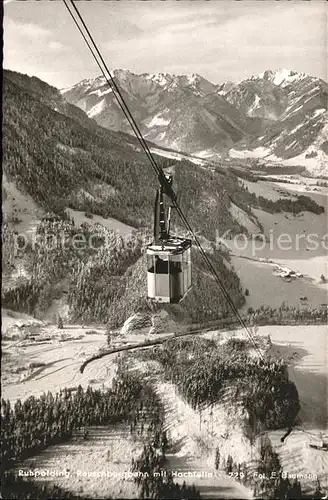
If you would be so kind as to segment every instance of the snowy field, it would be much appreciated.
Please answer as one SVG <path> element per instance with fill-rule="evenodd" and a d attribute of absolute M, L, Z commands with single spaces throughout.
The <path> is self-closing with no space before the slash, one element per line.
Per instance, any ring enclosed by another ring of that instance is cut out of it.
<path fill-rule="evenodd" d="M 224 397 L 220 404 L 199 413 L 183 401 L 172 384 L 164 381 L 156 363 L 131 360 L 131 369 L 138 370 L 146 375 L 164 404 L 165 412 L 165 424 L 172 446 L 168 454 L 168 469 L 182 471 L 196 471 L 204 476 L 186 480 L 190 484 L 195 483 L 203 498 L 251 498 L 251 492 L 222 473 L 215 474 L 214 461 L 215 448 L 218 444 L 223 454 L 230 454 L 237 459 L 252 462 L 257 456 L 257 445 L 253 446 L 242 436 L 242 431 L 238 423 L 238 409 L 231 415 Z M 282 444 L 280 440 L 285 430 L 270 432 L 269 435 L 279 455 L 285 471 L 290 473 L 317 474 L 324 487 L 325 483 L 324 471 L 327 466 L 327 453 L 309 447 L 310 443 L 326 431 L 327 359 L 326 326 L 266 326 L 258 328 L 256 335 L 270 336 L 275 347 L 290 365 L 290 377 L 297 384 L 302 408 L 300 413 L 301 423 Z M 106 345 L 105 332 L 98 328 L 91 334 L 78 325 L 63 330 L 64 335 L 70 336 L 70 340 L 60 341 L 58 329 L 50 325 L 42 326 L 44 334 L 52 332 L 55 338 L 51 343 L 25 345 L 23 340 L 3 341 L 3 397 L 8 398 L 13 402 L 18 398 L 24 399 L 31 395 L 37 396 L 44 391 L 57 392 L 64 387 L 75 387 L 80 384 L 84 387 L 110 387 L 116 370 L 115 355 L 108 356 L 89 364 L 83 375 L 78 371 L 82 360 Z M 70 442 L 48 448 L 37 456 L 24 462 L 24 467 L 34 466 L 69 471 L 69 477 L 56 478 L 56 483 L 76 493 L 83 493 L 97 498 L 112 493 L 117 498 L 138 497 L 134 483 L 120 476 L 128 471 L 132 457 L 140 454 L 143 444 L 141 439 L 131 436 L 124 424 L 113 427 L 90 427 L 90 438 L 86 441 L 77 433 Z M 28 365 L 32 362 L 45 364 L 22 380 L 9 374 L 19 366 Z M 112 471 L 112 477 L 105 481 L 91 476 L 98 470 Z M 234 333 L 206 332 L 206 338 L 221 339 Z M 3 329 L 13 327 L 13 318 L 5 311 Z M 304 488 L 312 490 L 315 483 L 311 480 L 301 480 Z M 138 342 L 138 337 L 131 335 L 126 341 Z M 81 476 L 80 471 L 92 473 L 88 478 Z M 243 336 L 246 332 L 236 330 L 235 335 Z M 24 316 L 20 322 L 28 323 L 29 317 Z M 123 339 L 117 338 L 116 343 L 122 343 Z"/>
<path fill-rule="evenodd" d="M 275 176 L 278 182 L 260 181 L 256 183 L 242 180 L 249 191 L 275 201 L 281 197 L 293 197 L 298 194 L 304 194 L 310 197 L 320 204 L 325 207 L 325 213 L 318 215 L 308 212 L 304 212 L 294 215 L 290 213 L 270 213 L 257 209 L 251 210 L 262 227 L 268 242 L 258 241 L 230 240 L 226 239 L 225 243 L 231 252 L 231 262 L 240 278 L 243 288 L 248 288 L 250 292 L 245 308 L 266 305 L 278 307 L 284 302 L 288 305 L 301 305 L 300 298 L 307 297 L 306 306 L 318 307 L 328 303 L 328 284 L 322 282 L 321 276 L 328 278 L 327 224 L 328 188 L 315 186 L 313 179 L 304 178 L 300 176 L 282 176 L 294 183 L 288 184 L 281 182 L 281 176 Z M 254 233 L 258 232 L 253 222 L 246 213 L 240 214 L 240 209 L 233 212 L 238 221 Z M 284 269 L 296 272 L 299 276 L 289 279 L 283 277 L 279 270 Z M 246 215 L 249 221 L 244 221 Z"/>
<path fill-rule="evenodd" d="M 277 269 L 280 269 L 276 265 L 258 261 L 253 261 L 242 258 L 233 256 L 230 261 L 240 278 L 242 287 L 249 290 L 249 294 L 246 298 L 246 303 L 242 310 L 247 311 L 248 307 L 258 308 L 263 305 L 278 309 L 284 301 L 286 305 L 293 306 L 306 306 L 319 307 L 323 304 L 328 303 L 327 290 L 327 284 L 318 284 L 318 275 L 315 281 L 309 278 L 298 278 L 287 280 L 277 274 Z M 287 264 L 289 268 L 296 270 L 300 269 L 304 271 L 304 266 L 296 265 L 295 261 L 285 261 L 279 260 L 279 262 Z M 313 263 L 303 262 L 309 266 L 308 272 L 314 272 Z M 320 261 L 319 266 L 320 272 L 325 262 Z M 300 301 L 302 297 L 308 297 L 305 302 Z M 296 264 L 301 264 L 300 260 Z"/>
<path fill-rule="evenodd" d="M 299 393 L 301 408 L 299 415 L 301 422 L 282 445 L 280 439 L 282 434 L 278 431 L 270 432 L 269 436 L 279 456 L 285 471 L 291 474 L 303 474 L 306 478 L 301 481 L 307 491 L 311 491 L 314 486 L 314 481 L 308 478 L 310 474 L 318 474 L 323 490 L 328 490 L 328 452 L 311 448 L 310 444 L 317 444 L 322 437 L 328 435 L 328 411 L 327 406 L 328 384 L 328 352 L 327 329 L 325 325 L 315 326 L 307 325 L 305 326 L 268 326 L 259 328 L 258 333 L 265 335 L 270 334 L 271 340 L 277 345 L 281 355 L 293 351 L 294 356 L 285 356 L 290 365 L 289 372 L 291 380 L 295 382 Z"/>

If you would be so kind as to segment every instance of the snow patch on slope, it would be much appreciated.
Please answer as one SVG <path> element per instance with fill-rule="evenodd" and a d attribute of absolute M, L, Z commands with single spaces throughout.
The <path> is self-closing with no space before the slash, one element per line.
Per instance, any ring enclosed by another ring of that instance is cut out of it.
<path fill-rule="evenodd" d="M 213 158 L 213 156 L 219 157 L 222 156 L 216 153 L 216 155 L 212 149 L 206 149 L 208 150 L 203 150 L 199 151 L 195 154 L 193 155 L 195 156 L 206 159 L 207 158 Z"/>
<path fill-rule="evenodd" d="M 91 92 L 90 91 L 90 95 L 92 94 L 96 94 L 99 97 L 101 97 L 112 92 L 112 89 L 110 88 L 105 90 L 99 89 L 95 90 Z"/>
<path fill-rule="evenodd" d="M 303 106 L 304 105 L 300 106 L 293 110 L 287 114 L 285 114 L 285 115 L 282 121 L 283 121 L 291 116 L 303 108 Z"/>
<path fill-rule="evenodd" d="M 317 117 L 318 116 L 319 116 L 325 112 L 326 110 L 325 108 L 321 108 L 317 110 L 313 113 L 313 115 L 312 119 Z"/>
<path fill-rule="evenodd" d="M 98 86 L 103 85 L 104 85 L 106 81 L 105 77 L 101 76 L 97 76 L 89 79 L 84 79 L 79 82 L 79 83 L 66 88 L 61 89 L 60 91 L 62 95 L 66 93 L 71 90 L 81 87 L 83 87 L 86 91 L 94 86 L 95 82 L 97 81 Z"/>
<path fill-rule="evenodd" d="M 251 113 L 259 107 L 260 102 L 260 98 L 256 93 L 255 95 L 254 102 L 249 111 L 249 115 Z"/>
<path fill-rule="evenodd" d="M 263 158 L 267 156 L 271 151 L 269 148 L 259 147 L 253 150 L 236 150 L 232 148 L 229 151 L 229 156 L 232 158 Z"/>
<path fill-rule="evenodd" d="M 194 74 L 188 74 L 186 75 L 188 83 L 191 85 L 194 85 L 199 79 L 200 78 L 198 74 L 192 73 Z"/>
<path fill-rule="evenodd" d="M 290 166 L 302 166 L 306 168 L 309 174 L 316 176 L 327 175 L 328 173 L 328 156 L 321 148 L 322 144 L 328 140 L 328 130 L 327 113 L 323 118 L 326 122 L 319 135 L 314 142 L 301 154 L 292 158 L 286 159 L 282 159 L 273 155 L 266 156 L 266 160 L 274 162 L 278 162 L 283 165 Z M 322 115 L 323 111 L 320 109 L 315 112 L 316 116 Z"/>
<path fill-rule="evenodd" d="M 297 81 L 301 80 L 307 76 L 305 73 L 299 73 L 288 69 L 282 68 L 283 69 L 278 69 L 274 71 L 268 70 L 264 71 L 257 75 L 250 78 L 251 80 L 264 79 L 271 81 L 274 85 L 279 86 L 283 88 Z"/>
<path fill-rule="evenodd" d="M 150 127 L 159 126 L 164 126 L 169 125 L 171 120 L 170 119 L 166 119 L 160 116 L 160 115 L 164 114 L 162 113 L 155 115 L 152 119 L 148 124 L 147 127 L 152 128 Z"/>
<path fill-rule="evenodd" d="M 284 87 L 302 78 L 303 75 L 298 73 L 294 73 L 294 72 L 287 69 L 282 69 L 275 72 L 275 76 L 273 80 L 273 84 L 277 86 L 280 86 Z"/>
<path fill-rule="evenodd" d="M 301 128 L 305 125 L 305 123 L 301 123 L 298 125 L 293 129 L 289 132 L 290 135 L 295 133 L 295 132 Z"/>
<path fill-rule="evenodd" d="M 167 132 L 163 132 L 161 133 L 157 136 L 157 140 L 161 141 L 164 140 L 166 133 Z"/>
<path fill-rule="evenodd" d="M 102 100 L 90 109 L 87 113 L 88 117 L 90 118 L 95 116 L 101 113 L 103 110 L 105 106 L 105 99 L 102 99 Z"/>
<path fill-rule="evenodd" d="M 152 147 L 154 148 L 150 148 L 151 153 L 157 154 L 157 155 L 168 158 L 178 160 L 178 161 L 187 160 L 193 163 L 201 166 L 206 165 L 207 162 L 199 158 L 176 152 L 159 149 Z"/>
<path fill-rule="evenodd" d="M 279 164 L 287 166 L 301 166 L 305 167 L 308 171 L 314 175 L 327 175 L 328 171 L 327 166 L 327 155 L 323 152 L 321 150 L 317 150 L 315 147 L 311 146 L 308 150 L 297 156 L 287 159 L 282 159 L 273 155 L 266 157 L 266 160 L 279 163 Z M 312 157 L 306 157 L 306 154 L 316 153 L 316 156 Z"/>
<path fill-rule="evenodd" d="M 165 86 L 166 85 L 169 83 L 168 75 L 162 74 L 164 73 L 160 73 L 158 74 L 149 74 L 147 77 L 147 79 L 149 79 L 155 82 L 161 86 Z"/>

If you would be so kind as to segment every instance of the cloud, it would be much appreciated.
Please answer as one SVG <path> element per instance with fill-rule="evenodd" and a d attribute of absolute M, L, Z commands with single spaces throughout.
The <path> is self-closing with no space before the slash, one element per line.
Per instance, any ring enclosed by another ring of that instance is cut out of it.
<path fill-rule="evenodd" d="M 65 49 L 64 45 L 57 41 L 50 41 L 48 44 L 48 48 L 54 51 L 60 51 L 64 49 Z"/>
<path fill-rule="evenodd" d="M 250 2 L 233 2 L 229 0 L 207 2 L 79 2 L 81 12 L 110 68 L 128 68 L 136 73 L 147 72 L 198 73 L 215 83 L 227 80 L 237 81 L 271 68 L 287 67 L 326 79 L 325 42 L 328 3 L 321 0 L 277 2 L 267 0 Z M 78 81 L 98 74 L 98 69 L 82 39 L 67 13 L 63 4 L 59 2 L 46 2 L 41 10 L 38 2 L 12 2 L 5 6 L 4 29 L 4 50 L 7 67 L 24 72 L 32 73 L 59 87 L 69 87 Z"/>
<path fill-rule="evenodd" d="M 30 38 L 43 38 L 47 37 L 51 35 L 51 32 L 37 24 L 33 23 L 17 23 L 17 22 L 13 24 L 15 24 L 15 28 L 20 35 L 26 36 Z"/>
<path fill-rule="evenodd" d="M 188 33 L 192 31 L 194 31 L 198 29 L 202 29 L 213 25 L 217 26 L 219 24 L 218 21 L 212 19 L 212 20 L 205 19 L 203 20 L 195 19 L 191 21 L 178 24 L 173 24 L 169 26 L 166 26 L 165 30 L 161 30 L 162 32 L 167 33 Z"/>
<path fill-rule="evenodd" d="M 140 36 L 142 33 L 143 35 L 143 30 L 134 23 L 133 23 L 126 19 L 124 19 L 124 20 L 120 22 L 112 23 L 111 30 L 110 32 L 112 36 L 114 35 L 116 39 L 128 39 Z"/>
<path fill-rule="evenodd" d="M 62 51 L 66 47 L 60 42 L 52 39 L 53 35 L 51 31 L 38 24 L 31 22 L 25 23 L 8 19 L 5 26 L 5 42 L 11 46 L 26 46 L 27 39 L 31 43 L 42 42 L 44 48 L 53 51 Z"/>

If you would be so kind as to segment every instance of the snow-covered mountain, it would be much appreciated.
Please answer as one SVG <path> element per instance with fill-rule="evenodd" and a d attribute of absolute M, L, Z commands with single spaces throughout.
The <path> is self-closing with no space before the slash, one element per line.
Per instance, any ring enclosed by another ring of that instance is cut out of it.
<path fill-rule="evenodd" d="M 171 75 L 166 73 L 137 75 L 127 70 L 113 70 L 113 75 L 137 122 L 145 138 L 162 146 L 185 151 L 191 153 L 210 148 L 221 150 L 231 147 L 242 138 L 253 133 L 258 125 L 259 120 L 247 116 L 218 93 L 217 86 L 211 83 L 197 74 L 187 75 Z M 131 133 L 130 127 L 126 120 L 104 78 L 98 78 L 84 80 L 72 87 L 62 90 L 62 94 L 69 102 L 78 106 L 99 124 L 111 129 Z"/>
<path fill-rule="evenodd" d="M 226 82 L 216 85 L 197 74 L 187 75 L 173 75 L 165 73 L 137 75 L 127 70 L 118 69 L 112 72 L 145 138 L 162 146 L 208 157 L 225 154 L 230 150 L 242 152 L 250 151 L 252 156 L 265 156 L 269 159 L 290 160 L 295 157 L 295 161 L 311 159 L 311 165 L 321 158 L 320 163 L 324 165 L 327 146 L 326 134 L 328 85 L 322 80 L 305 74 L 285 69 L 273 71 L 269 70 L 238 83 Z M 83 80 L 70 88 L 62 90 L 62 94 L 69 102 L 78 106 L 99 124 L 113 130 L 131 133 L 131 129 L 119 107 L 104 77 Z"/>
<path fill-rule="evenodd" d="M 327 84 L 320 79 L 309 76 L 304 73 L 299 73 L 285 69 L 274 71 L 266 71 L 258 75 L 242 81 L 234 85 L 229 92 L 225 93 L 226 99 L 247 115 L 267 118 L 271 120 L 276 120 L 285 118 L 295 111 L 295 109 L 311 101 L 307 108 L 324 104 L 327 97 Z M 294 106 L 297 102 L 298 106 Z"/>
<path fill-rule="evenodd" d="M 326 82 L 308 75 L 283 69 L 275 71 L 267 71 L 235 85 L 225 96 L 229 102 L 249 116 L 254 116 L 270 118 L 271 122 L 263 130 L 260 136 L 251 141 L 245 140 L 241 142 L 238 149 L 250 151 L 250 156 L 256 156 L 256 152 L 267 161 L 279 161 L 283 163 L 306 166 L 310 170 L 317 173 L 327 174 L 327 154 L 328 150 L 327 135 L 327 118 L 328 86 Z"/>

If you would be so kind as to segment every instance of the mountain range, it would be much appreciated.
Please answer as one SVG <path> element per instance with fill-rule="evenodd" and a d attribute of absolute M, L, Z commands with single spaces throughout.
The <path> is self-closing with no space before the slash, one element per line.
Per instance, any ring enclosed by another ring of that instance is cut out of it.
<path fill-rule="evenodd" d="M 227 82 L 215 85 L 199 75 L 142 74 L 138 75 L 126 70 L 117 69 L 112 73 L 145 138 L 159 145 L 206 158 L 263 158 L 267 161 L 306 166 L 310 172 L 324 174 L 328 150 L 327 108 L 328 86 L 326 82 L 318 78 L 288 70 L 267 71 L 237 83 Z M 79 107 L 99 124 L 112 130 L 130 133 L 130 129 L 104 77 L 86 79 L 61 92 L 67 101 Z"/>
<path fill-rule="evenodd" d="M 157 180 L 136 139 L 130 135 L 103 128 L 78 107 L 68 103 L 59 91 L 36 78 L 5 70 L 4 74 L 3 153 L 3 167 L 5 176 L 30 195 L 32 199 L 46 210 L 58 212 L 63 207 L 87 211 L 106 217 L 110 216 L 134 227 L 144 227 L 152 224 L 154 193 L 157 186 Z M 180 159 L 176 177 L 184 209 L 193 212 L 193 216 L 199 219 L 196 229 L 206 233 L 202 212 L 209 210 L 207 196 L 221 204 L 217 214 L 225 229 L 233 227 L 233 219 L 229 211 L 230 203 L 229 197 L 238 192 L 244 192 L 236 177 L 229 172 L 202 168 L 172 150 L 163 150 L 148 142 L 149 146 L 156 151 L 158 164 L 173 163 L 166 156 Z M 213 225 L 211 237 L 216 233 Z M 193 197 L 192 205 L 188 193 Z"/>
<path fill-rule="evenodd" d="M 3 210 L 4 214 L 3 265 L 4 285 L 2 289 L 4 306 L 44 317 L 60 304 L 67 317 L 89 321 L 115 321 L 116 327 L 146 302 L 146 263 L 144 257 L 144 247 L 151 239 L 154 197 L 158 182 L 136 139 L 126 133 L 110 130 L 99 125 L 82 110 L 66 101 L 65 94 L 36 78 L 11 71 L 4 71 L 3 142 Z M 245 303 L 244 290 L 224 248 L 215 248 L 217 233 L 262 232 L 262 227 L 253 208 L 271 212 L 282 211 L 299 213 L 305 210 L 319 215 L 325 209 L 306 196 L 274 202 L 250 193 L 233 168 L 236 162 L 217 165 L 160 147 L 148 142 L 160 166 L 175 165 L 175 185 L 180 205 L 191 226 L 203 241 L 209 256 L 238 308 Z M 226 304 L 195 248 L 193 254 L 195 284 L 185 303 L 170 312 L 191 321 L 215 319 L 228 312 Z M 69 243 L 82 232 L 87 239 L 92 235 L 112 241 L 108 247 L 77 249 Z M 46 246 L 32 243 L 33 233 L 36 237 L 67 235 L 68 245 Z M 113 239 L 112 232 L 118 221 L 124 224 L 131 238 L 126 245 L 120 235 Z M 183 236 L 181 222 L 173 211 L 171 227 Z M 20 251 L 17 247 L 18 235 L 29 243 Z M 205 92 L 205 84 L 199 80 L 198 93 Z M 263 118 L 246 117 L 252 124 Z M 227 109 L 237 109 L 225 99 Z M 243 115 L 237 110 L 235 117 Z"/>
<path fill-rule="evenodd" d="M 158 182 L 135 139 L 130 135 L 105 129 L 72 104 L 68 104 L 59 91 L 36 78 L 11 71 L 4 71 L 3 144 L 3 206 L 4 216 L 3 269 L 4 285 L 2 289 L 4 307 L 35 313 L 43 317 L 57 300 L 65 304 L 67 293 L 70 301 L 67 306 L 71 317 L 103 322 L 111 319 L 122 323 L 136 309 L 139 302 L 146 300 L 146 263 L 143 256 L 145 244 L 151 241 L 154 199 Z M 236 233 L 245 230 L 235 218 L 231 209 L 232 197 L 238 194 L 241 205 L 243 197 L 249 196 L 233 173 L 203 167 L 182 158 L 175 175 L 180 204 L 195 231 L 214 242 L 217 228 L 221 235 L 230 228 Z M 227 308 L 196 251 L 194 273 L 197 285 L 181 312 L 194 320 L 204 315 L 214 319 Z M 99 249 L 87 248 L 80 251 L 71 247 L 72 234 L 88 236 L 91 230 L 103 234 L 109 241 L 113 240 L 111 223 L 114 219 L 128 226 L 130 239 L 126 245 L 119 234 L 110 245 Z M 235 272 L 219 253 L 212 257 L 237 306 L 245 301 L 239 280 Z M 32 243 L 33 234 L 57 236 L 63 233 L 67 234 L 68 245 L 50 247 Z M 18 252 L 15 243 L 18 234 L 27 239 L 28 245 Z M 164 167 L 170 160 L 157 155 L 157 163 Z M 179 227 L 179 220 L 172 214 L 172 228 Z"/>

